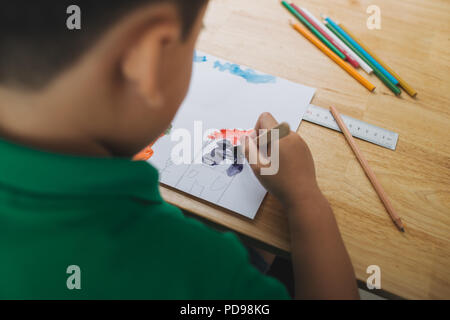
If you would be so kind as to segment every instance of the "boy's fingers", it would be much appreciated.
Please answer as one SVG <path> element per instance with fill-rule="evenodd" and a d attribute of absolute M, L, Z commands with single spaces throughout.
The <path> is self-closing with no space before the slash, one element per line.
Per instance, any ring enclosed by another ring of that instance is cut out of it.
<path fill-rule="evenodd" d="M 255 130 L 258 131 L 262 129 L 271 129 L 275 127 L 279 124 L 275 118 L 273 117 L 271 113 L 266 112 L 262 114 L 261 114 L 259 118 L 255 127 Z"/>
<path fill-rule="evenodd" d="M 250 138 L 247 136 L 243 136 L 240 141 L 241 143 L 241 149 L 252 169 L 256 172 L 256 170 L 257 170 L 264 165 L 261 161 L 267 162 L 268 160 L 259 152 L 256 141 L 254 139 Z"/>
<path fill-rule="evenodd" d="M 252 139 L 247 136 L 243 136 L 240 140 L 241 151 L 244 155 L 247 160 L 248 161 L 250 157 L 250 152 L 251 147 L 250 144 Z"/>

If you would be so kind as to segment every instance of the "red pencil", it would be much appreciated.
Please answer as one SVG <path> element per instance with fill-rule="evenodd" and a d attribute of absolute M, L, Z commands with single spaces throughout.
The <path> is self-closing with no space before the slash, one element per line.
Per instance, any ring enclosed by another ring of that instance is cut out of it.
<path fill-rule="evenodd" d="M 323 30 L 323 27 L 316 23 L 305 11 L 294 4 L 290 5 L 300 14 L 319 31 L 326 39 L 332 43 L 335 47 L 339 49 L 346 58 L 346 60 L 356 68 L 359 68 L 360 66 L 358 62 L 348 54 L 347 50 L 346 50 Z"/>

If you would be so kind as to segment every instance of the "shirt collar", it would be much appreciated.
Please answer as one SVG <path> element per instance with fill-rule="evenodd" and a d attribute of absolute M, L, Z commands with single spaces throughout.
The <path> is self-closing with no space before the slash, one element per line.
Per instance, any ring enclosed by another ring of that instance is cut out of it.
<path fill-rule="evenodd" d="M 0 139 L 0 185 L 14 188 L 18 190 L 46 195 L 64 195 L 81 196 L 85 195 L 110 196 L 127 196 L 139 198 L 144 200 L 160 202 L 162 199 L 159 192 L 158 173 L 156 169 L 146 162 L 135 162 L 126 159 L 112 158 L 98 158 L 64 155 L 36 150 L 22 146 Z"/>

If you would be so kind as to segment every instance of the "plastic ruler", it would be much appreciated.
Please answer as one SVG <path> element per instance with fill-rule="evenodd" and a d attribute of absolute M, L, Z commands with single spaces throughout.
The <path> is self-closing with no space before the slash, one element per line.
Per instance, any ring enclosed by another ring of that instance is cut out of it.
<path fill-rule="evenodd" d="M 400 136 L 396 133 L 374 125 L 343 115 L 342 116 L 343 120 L 349 129 L 349 130 L 354 137 L 374 144 L 388 149 L 395 150 Z M 306 114 L 303 119 L 304 120 L 336 131 L 341 132 L 341 131 L 330 111 L 327 109 L 319 107 L 314 105 L 310 105 Z"/>

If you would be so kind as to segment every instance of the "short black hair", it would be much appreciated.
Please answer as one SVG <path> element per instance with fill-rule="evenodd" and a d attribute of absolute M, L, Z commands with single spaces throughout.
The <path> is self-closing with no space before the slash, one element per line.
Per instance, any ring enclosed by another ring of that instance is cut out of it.
<path fill-rule="evenodd" d="M 122 17 L 141 6 L 152 4 L 167 3 L 174 3 L 179 9 L 180 17 L 182 21 L 184 34 L 188 34 L 200 11 L 207 0 L 7 0 L 0 3 L 0 85 L 11 86 L 17 86 L 32 89 L 38 89 L 43 87 L 61 72 L 75 62 L 84 52 L 88 50 L 103 33 Z M 66 23 L 68 17 L 67 8 L 72 5 L 77 5 L 81 10 L 81 30 L 68 30 Z"/>

